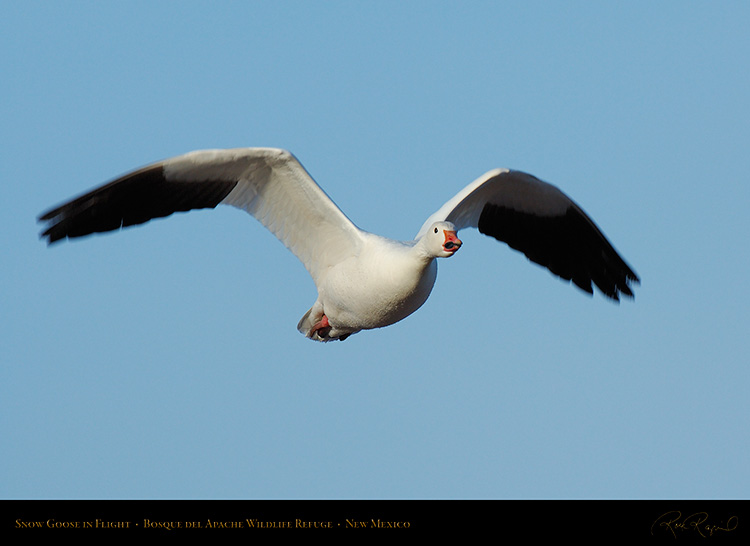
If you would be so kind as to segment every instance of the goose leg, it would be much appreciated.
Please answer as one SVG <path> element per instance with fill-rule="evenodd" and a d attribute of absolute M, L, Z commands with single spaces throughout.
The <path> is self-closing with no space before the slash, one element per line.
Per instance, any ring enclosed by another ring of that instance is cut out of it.
<path fill-rule="evenodd" d="M 312 337 L 317 332 L 319 337 L 323 338 L 327 335 L 331 328 L 327 316 L 324 314 L 321 319 L 321 320 L 314 324 L 310 330 L 308 337 Z"/>

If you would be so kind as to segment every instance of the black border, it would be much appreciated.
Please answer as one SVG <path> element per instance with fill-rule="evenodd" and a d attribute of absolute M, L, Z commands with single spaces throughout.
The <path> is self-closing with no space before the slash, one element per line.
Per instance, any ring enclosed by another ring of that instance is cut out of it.
<path fill-rule="evenodd" d="M 0 501 L 3 516 L 0 525 L 3 534 L 10 533 L 28 539 L 42 534 L 62 537 L 69 534 L 88 535 L 95 540 L 120 535 L 136 538 L 195 535 L 200 538 L 226 537 L 230 534 L 250 538 L 260 533 L 265 537 L 280 537 L 293 533 L 311 533 L 355 539 L 365 534 L 422 536 L 461 533 L 490 532 L 493 538 L 608 539 L 665 540 L 671 543 L 692 540 L 747 543 L 750 524 L 750 502 L 743 500 L 649 500 L 645 501 L 591 500 L 554 501 L 548 500 L 500 501 L 407 500 L 397 501 L 343 500 L 250 500 L 244 501 L 222 500 L 7 500 Z"/>

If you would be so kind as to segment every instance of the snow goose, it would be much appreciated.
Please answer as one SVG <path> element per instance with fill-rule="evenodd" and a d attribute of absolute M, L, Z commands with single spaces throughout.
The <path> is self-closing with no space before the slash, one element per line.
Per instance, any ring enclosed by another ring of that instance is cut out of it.
<path fill-rule="evenodd" d="M 505 243 L 591 295 L 593 282 L 605 296 L 618 301 L 621 294 L 632 298 L 631 284 L 640 281 L 588 216 L 559 189 L 528 174 L 506 169 L 491 170 L 470 184 L 427 219 L 414 240 L 405 242 L 395 241 L 360 230 L 337 207 L 289 151 L 270 148 L 243 148 L 224 150 L 202 150 L 171 158 L 132 172 L 42 214 L 38 220 L 48 223 L 41 236 L 51 242 L 119 229 L 182 211 L 228 205 L 243 209 L 256 218 L 299 258 L 315 281 L 319 297 L 298 323 L 298 331 L 317 341 L 343 340 L 358 331 L 383 327 L 402 320 L 423 305 L 432 290 L 437 271 L 436 258 L 453 256 L 462 245 L 456 231 L 470 226 Z"/>

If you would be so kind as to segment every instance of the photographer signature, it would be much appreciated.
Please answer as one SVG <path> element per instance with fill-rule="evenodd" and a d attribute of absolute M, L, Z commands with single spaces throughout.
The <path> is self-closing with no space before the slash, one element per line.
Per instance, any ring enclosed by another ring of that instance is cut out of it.
<path fill-rule="evenodd" d="M 671 511 L 665 513 L 655 520 L 651 527 L 651 534 L 654 535 L 655 529 L 662 528 L 669 531 L 677 539 L 677 532 L 690 531 L 696 532 L 702 537 L 707 537 L 711 536 L 715 533 L 733 531 L 737 529 L 738 521 L 737 516 L 732 516 L 724 523 L 715 524 L 708 521 L 709 517 L 706 512 L 697 512 L 684 517 L 680 511 Z"/>

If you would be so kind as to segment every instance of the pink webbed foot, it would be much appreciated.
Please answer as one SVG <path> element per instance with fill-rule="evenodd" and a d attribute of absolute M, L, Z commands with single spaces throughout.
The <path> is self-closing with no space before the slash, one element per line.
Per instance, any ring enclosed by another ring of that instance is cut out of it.
<path fill-rule="evenodd" d="M 313 337 L 317 333 L 320 338 L 325 338 L 330 330 L 331 326 L 326 315 L 324 314 L 321 319 L 321 320 L 314 324 L 310 330 L 309 337 Z"/>

